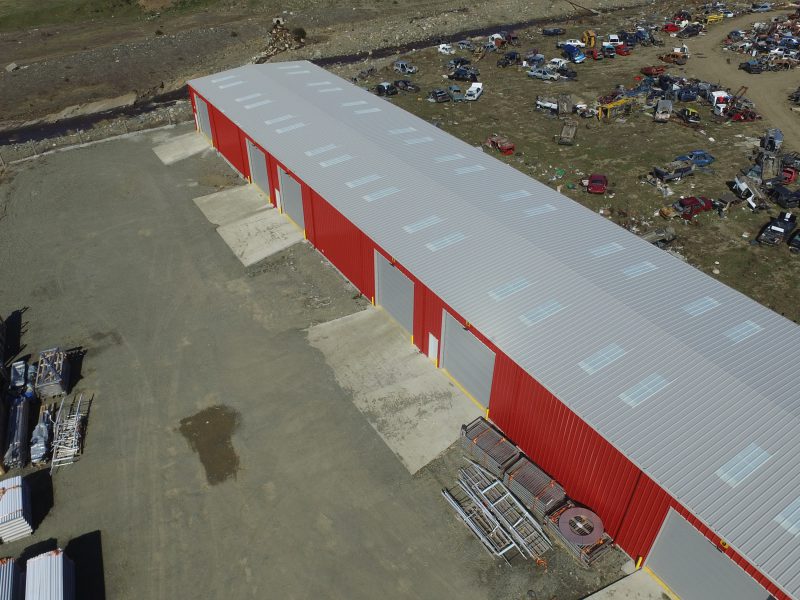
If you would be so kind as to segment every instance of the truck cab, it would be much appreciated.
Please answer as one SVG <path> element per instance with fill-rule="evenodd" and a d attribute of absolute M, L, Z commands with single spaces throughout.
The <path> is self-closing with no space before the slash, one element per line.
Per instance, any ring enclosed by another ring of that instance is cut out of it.
<path fill-rule="evenodd" d="M 797 216 L 788 212 L 781 212 L 778 217 L 772 219 L 762 230 L 756 239 L 757 242 L 763 245 L 770 245 L 775 246 L 788 241 L 797 224 Z"/>

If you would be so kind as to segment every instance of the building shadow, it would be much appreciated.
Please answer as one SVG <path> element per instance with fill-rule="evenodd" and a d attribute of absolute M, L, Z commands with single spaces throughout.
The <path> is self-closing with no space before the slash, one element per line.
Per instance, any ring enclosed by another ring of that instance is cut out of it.
<path fill-rule="evenodd" d="M 28 311 L 28 306 L 15 310 L 5 319 L 6 338 L 4 347 L 0 349 L 1 358 L 6 366 L 10 366 L 14 359 L 25 347 L 22 343 L 22 338 L 27 328 L 27 322 L 23 320 L 23 314 Z"/>
<path fill-rule="evenodd" d="M 41 554 L 49 552 L 58 548 L 57 540 L 53 538 L 49 538 L 26 547 L 20 555 L 18 560 L 21 565 L 24 565 L 28 560 Z"/>
<path fill-rule="evenodd" d="M 75 597 L 84 600 L 105 600 L 106 596 L 105 589 L 101 531 L 97 530 L 82 535 L 71 540 L 64 549 L 66 555 L 74 561 L 76 576 L 76 592 Z"/>
<path fill-rule="evenodd" d="M 66 392 L 70 393 L 82 378 L 82 370 L 83 360 L 87 352 L 87 350 L 81 346 L 76 347 L 65 350 L 66 358 L 69 364 L 68 378 Z"/>
<path fill-rule="evenodd" d="M 49 471 L 45 468 L 32 473 L 24 478 L 28 486 L 31 500 L 31 511 L 32 525 L 34 530 L 38 529 L 54 505 L 53 486 Z"/>

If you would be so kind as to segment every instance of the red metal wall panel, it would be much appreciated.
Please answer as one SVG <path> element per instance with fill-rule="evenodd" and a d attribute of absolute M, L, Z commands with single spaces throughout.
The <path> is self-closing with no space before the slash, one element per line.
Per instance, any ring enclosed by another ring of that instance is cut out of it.
<path fill-rule="evenodd" d="M 490 416 L 521 449 L 563 486 L 571 498 L 590 507 L 602 518 L 606 529 L 613 538 L 619 531 L 640 471 L 619 452 L 543 387 L 503 354 L 498 352 L 495 367 L 495 378 L 489 410 Z"/>
<path fill-rule="evenodd" d="M 270 185 L 270 200 L 273 206 L 277 207 L 277 192 L 279 185 L 277 170 L 277 162 L 271 154 L 267 153 L 267 168 Z"/>
<path fill-rule="evenodd" d="M 374 298 L 374 244 L 358 229 L 319 195 L 313 192 L 311 197 L 314 238 L 314 244 L 342 273 L 350 281 L 368 298 Z"/>
<path fill-rule="evenodd" d="M 214 142 L 217 149 L 231 164 L 237 170 L 244 175 L 246 172 L 244 165 L 244 159 L 242 153 L 242 141 L 239 134 L 239 129 L 234 123 L 218 110 L 209 103 L 209 109 L 214 135 Z"/>

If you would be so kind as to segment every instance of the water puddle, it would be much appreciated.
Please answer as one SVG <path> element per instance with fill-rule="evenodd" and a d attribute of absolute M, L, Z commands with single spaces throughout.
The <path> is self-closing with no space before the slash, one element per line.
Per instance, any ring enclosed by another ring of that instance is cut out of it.
<path fill-rule="evenodd" d="M 239 423 L 239 413 L 229 407 L 222 405 L 218 405 L 204 409 L 195 415 L 181 419 L 179 430 L 197 454 L 205 470 L 208 483 L 214 485 L 221 483 L 235 475 L 239 468 L 239 458 L 233 447 L 231 438 Z"/>

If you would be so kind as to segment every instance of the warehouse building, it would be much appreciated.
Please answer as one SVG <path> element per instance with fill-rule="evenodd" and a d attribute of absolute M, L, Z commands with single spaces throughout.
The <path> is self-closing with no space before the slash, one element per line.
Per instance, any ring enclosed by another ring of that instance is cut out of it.
<path fill-rule="evenodd" d="M 513 441 L 565 488 L 570 497 L 598 512 L 614 541 L 684 599 L 733 599 L 800 598 L 800 403 L 791 375 L 800 363 L 800 335 L 796 325 L 504 163 L 383 100 L 307 62 L 249 65 L 189 82 L 198 128 L 233 168 L 255 184 L 358 289 L 405 328 L 412 343 L 447 372 Z"/>

